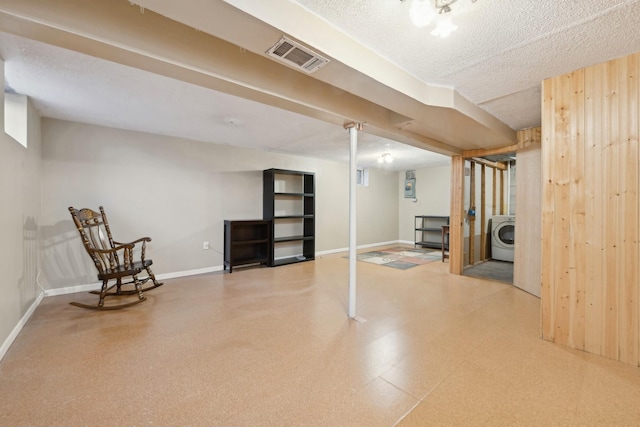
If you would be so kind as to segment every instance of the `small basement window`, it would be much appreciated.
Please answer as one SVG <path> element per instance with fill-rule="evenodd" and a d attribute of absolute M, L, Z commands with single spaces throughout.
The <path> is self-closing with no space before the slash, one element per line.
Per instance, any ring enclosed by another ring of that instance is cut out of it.
<path fill-rule="evenodd" d="M 369 173 L 368 169 L 364 168 L 358 168 L 357 170 L 356 181 L 357 185 L 362 186 L 368 186 L 369 184 Z"/>

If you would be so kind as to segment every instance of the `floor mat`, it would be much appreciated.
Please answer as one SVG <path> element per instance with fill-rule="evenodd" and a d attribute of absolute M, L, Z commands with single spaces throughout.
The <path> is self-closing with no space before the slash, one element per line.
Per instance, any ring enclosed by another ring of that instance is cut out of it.
<path fill-rule="evenodd" d="M 370 263 L 403 270 L 442 259 L 442 255 L 441 251 L 428 249 L 418 248 L 394 247 L 381 250 L 366 252 L 357 254 L 357 260 Z"/>
<path fill-rule="evenodd" d="M 512 284 L 513 284 L 514 263 L 510 262 L 507 262 L 495 260 L 490 260 L 471 266 L 464 267 L 463 275 L 468 276 L 490 279 Z"/>

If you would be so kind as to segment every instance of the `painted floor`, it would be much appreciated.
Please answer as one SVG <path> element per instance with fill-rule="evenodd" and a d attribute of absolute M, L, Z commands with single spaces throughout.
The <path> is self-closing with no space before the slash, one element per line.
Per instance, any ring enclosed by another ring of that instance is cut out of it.
<path fill-rule="evenodd" d="M 537 298 L 510 285 L 448 274 L 449 263 L 433 262 L 403 271 L 357 262 L 357 313 L 361 321 L 348 320 L 348 261 L 339 253 L 312 261 L 274 268 L 259 267 L 167 280 L 164 286 L 148 293 L 148 301 L 120 311 L 96 312 L 68 305 L 70 301 L 94 302 L 96 296 L 85 293 L 45 298 L 0 363 L 0 426 L 396 426 L 525 426 L 558 425 L 627 426 L 640 424 L 640 369 L 540 340 L 540 303 Z"/>

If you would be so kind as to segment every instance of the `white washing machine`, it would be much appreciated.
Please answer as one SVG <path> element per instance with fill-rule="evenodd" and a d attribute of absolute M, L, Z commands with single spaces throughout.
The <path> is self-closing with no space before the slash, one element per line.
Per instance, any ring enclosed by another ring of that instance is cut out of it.
<path fill-rule="evenodd" d="M 515 216 L 511 215 L 498 215 L 493 217 L 492 216 L 491 237 L 492 259 L 511 262 L 514 262 Z"/>

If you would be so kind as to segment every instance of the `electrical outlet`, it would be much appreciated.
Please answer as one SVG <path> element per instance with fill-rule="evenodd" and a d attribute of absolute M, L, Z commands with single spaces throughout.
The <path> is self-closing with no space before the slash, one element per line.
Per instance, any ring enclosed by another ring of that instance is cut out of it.
<path fill-rule="evenodd" d="M 210 242 L 207 241 L 203 242 L 203 248 L 204 250 L 208 250 L 209 248 L 209 243 Z"/>

